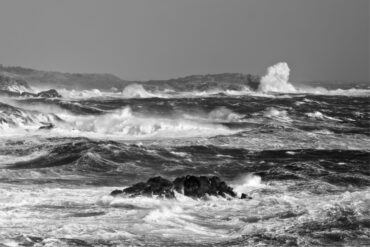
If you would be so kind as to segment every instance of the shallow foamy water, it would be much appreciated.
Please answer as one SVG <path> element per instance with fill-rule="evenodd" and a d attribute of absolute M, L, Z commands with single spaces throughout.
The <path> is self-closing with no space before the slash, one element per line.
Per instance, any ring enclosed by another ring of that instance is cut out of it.
<path fill-rule="evenodd" d="M 7 245 L 14 243 L 23 244 L 27 242 L 53 246 L 57 243 L 68 247 L 70 241 L 82 241 L 87 244 L 116 245 L 135 244 L 161 245 L 186 244 L 221 244 L 231 242 L 242 245 L 261 243 L 270 244 L 324 244 L 336 239 L 368 243 L 368 222 L 370 195 L 369 190 L 339 192 L 328 194 L 316 194 L 306 191 L 295 191 L 294 184 L 284 183 L 272 183 L 249 186 L 249 193 L 254 198 L 249 200 L 213 198 L 205 200 L 195 200 L 179 195 L 177 200 L 168 200 L 149 198 L 125 198 L 106 196 L 115 187 L 91 187 L 79 188 L 63 187 L 47 188 L 43 185 L 24 186 L 16 185 L 2 185 L 0 189 L 2 193 L 0 215 L 0 242 Z M 31 240 L 35 237 L 41 239 Z"/>

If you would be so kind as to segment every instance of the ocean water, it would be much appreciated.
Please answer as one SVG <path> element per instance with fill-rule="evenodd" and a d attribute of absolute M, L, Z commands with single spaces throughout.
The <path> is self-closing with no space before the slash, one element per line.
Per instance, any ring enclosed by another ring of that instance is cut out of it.
<path fill-rule="evenodd" d="M 369 91 L 365 89 L 324 91 L 319 90 L 278 92 L 227 91 L 167 93 L 147 92 L 139 86 L 134 86 L 121 93 L 105 93 L 97 90 L 78 92 L 65 91 L 62 99 L 20 98 L 0 98 L 0 246 L 362 246 L 370 245 L 370 120 Z M 110 196 L 110 192 L 158 175 L 171 179 L 189 174 L 220 176 L 239 194 L 246 193 L 252 198 L 247 200 L 210 197 L 196 200 L 177 193 L 176 199 Z"/>

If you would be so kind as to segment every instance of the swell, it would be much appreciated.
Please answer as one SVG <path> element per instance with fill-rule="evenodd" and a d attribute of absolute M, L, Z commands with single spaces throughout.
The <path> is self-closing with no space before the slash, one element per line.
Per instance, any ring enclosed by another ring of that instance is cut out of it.
<path fill-rule="evenodd" d="M 1 181 L 8 182 L 32 181 L 36 183 L 52 182 L 60 182 L 64 179 L 68 183 L 104 185 L 126 185 L 145 180 L 158 174 L 171 178 L 186 174 L 209 175 L 221 176 L 229 181 L 235 180 L 242 174 L 255 174 L 262 178 L 262 182 L 277 181 L 296 181 L 313 193 L 320 193 L 320 189 L 335 190 L 348 189 L 348 186 L 359 187 L 365 187 L 370 186 L 370 174 L 368 166 L 369 151 L 345 150 L 319 150 L 311 149 L 254 151 L 236 148 L 225 148 L 214 146 L 183 146 L 167 148 L 155 146 L 145 146 L 131 145 L 110 141 L 95 141 L 84 139 L 76 139 L 54 140 L 50 139 L 47 145 L 43 144 L 33 145 L 23 156 L 28 156 L 29 160 L 3 162 L 0 169 Z M 3 154 L 16 155 L 22 152 L 24 146 L 18 146 L 18 148 L 6 147 L 2 149 Z M 37 156 L 29 155 L 39 150 L 43 151 Z"/>

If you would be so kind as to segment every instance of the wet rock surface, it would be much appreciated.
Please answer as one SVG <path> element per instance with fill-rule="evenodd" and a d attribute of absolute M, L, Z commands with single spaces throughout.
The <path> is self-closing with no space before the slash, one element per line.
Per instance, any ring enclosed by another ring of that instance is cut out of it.
<path fill-rule="evenodd" d="M 54 89 L 49 89 L 51 90 L 44 91 L 37 93 L 36 97 L 49 98 L 61 98 L 62 96 Z"/>
<path fill-rule="evenodd" d="M 205 176 L 196 176 L 186 175 L 188 176 L 178 177 L 172 182 L 168 180 L 161 177 L 156 177 L 150 178 L 147 182 L 143 182 L 137 183 L 129 187 L 122 190 L 116 190 L 112 191 L 110 195 L 115 196 L 120 194 L 124 194 L 130 196 L 157 196 L 170 199 L 175 198 L 175 192 L 183 194 L 186 196 L 194 198 L 202 198 L 208 195 L 211 196 L 232 197 L 236 197 L 237 195 L 233 190 L 233 188 L 229 187 L 226 183 L 216 176 L 209 177 Z M 248 198 L 244 193 L 242 199 Z"/>

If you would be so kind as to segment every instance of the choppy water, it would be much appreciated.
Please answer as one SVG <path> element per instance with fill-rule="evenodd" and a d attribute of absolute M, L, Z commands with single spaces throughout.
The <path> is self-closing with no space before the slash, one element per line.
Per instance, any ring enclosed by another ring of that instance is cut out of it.
<path fill-rule="evenodd" d="M 111 94 L 85 95 L 56 99 L 0 99 L 0 246 L 126 246 L 130 245 L 165 246 L 347 246 L 370 245 L 370 128 L 369 94 L 348 95 L 328 94 L 295 94 L 219 93 L 169 96 L 163 97 L 129 98 Z M 214 198 L 195 200 L 178 194 L 176 201 L 151 198 L 125 198 L 108 196 L 111 191 L 159 175 L 171 179 L 186 174 L 219 176 L 233 186 L 238 193 L 246 193 L 253 198 L 249 200 Z"/>

